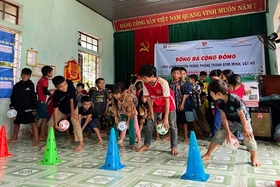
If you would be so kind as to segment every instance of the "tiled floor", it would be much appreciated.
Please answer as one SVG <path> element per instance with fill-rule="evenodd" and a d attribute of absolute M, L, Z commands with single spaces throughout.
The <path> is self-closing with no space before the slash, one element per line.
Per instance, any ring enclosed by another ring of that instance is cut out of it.
<path fill-rule="evenodd" d="M 53 166 L 38 165 L 37 162 L 42 160 L 44 152 L 36 148 L 30 147 L 32 140 L 22 139 L 18 144 L 9 144 L 9 152 L 15 155 L 7 159 L 0 159 L 0 186 L 11 187 L 37 187 L 62 186 L 66 187 L 105 186 L 132 187 L 132 186 L 143 187 L 204 187 L 218 187 L 222 186 L 243 187 L 270 187 L 275 186 L 274 180 L 280 180 L 280 148 L 273 142 L 268 142 L 258 141 L 259 152 L 258 156 L 262 166 L 258 168 L 254 168 L 249 165 L 249 154 L 242 145 L 235 151 L 230 151 L 225 148 L 221 147 L 213 154 L 212 161 L 208 161 L 204 162 L 205 173 L 211 174 L 209 180 L 204 183 L 186 180 L 182 180 L 181 177 L 186 171 L 186 166 L 189 146 L 181 141 L 178 147 L 180 155 L 175 157 L 169 154 L 169 149 L 170 143 L 161 141 L 153 141 L 150 150 L 144 153 L 138 153 L 130 149 L 128 145 L 124 147 L 119 147 L 121 161 L 126 167 L 118 171 L 99 170 L 99 167 L 104 165 L 107 151 L 106 146 L 98 146 L 94 138 L 85 142 L 85 150 L 81 153 L 75 153 L 72 151 L 76 144 L 65 144 L 65 137 L 57 138 L 57 146 L 59 159 L 64 160 L 60 164 Z M 206 152 L 206 146 L 209 142 L 198 140 L 199 147 L 202 155 Z"/>

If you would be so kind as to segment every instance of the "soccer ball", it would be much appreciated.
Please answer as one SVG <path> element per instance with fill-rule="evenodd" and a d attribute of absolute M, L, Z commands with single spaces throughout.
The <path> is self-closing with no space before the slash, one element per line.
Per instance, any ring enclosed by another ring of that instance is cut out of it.
<path fill-rule="evenodd" d="M 7 111 L 7 114 L 8 118 L 15 118 L 17 115 L 17 111 L 15 109 L 11 109 Z"/>
<path fill-rule="evenodd" d="M 59 125 L 63 131 L 65 131 L 69 128 L 70 124 L 67 120 L 61 120 L 59 123 Z"/>
<path fill-rule="evenodd" d="M 117 128 L 117 129 L 121 131 L 125 131 L 127 128 L 126 122 L 124 121 L 122 121 L 118 123 Z"/>
<path fill-rule="evenodd" d="M 230 150 L 236 150 L 239 146 L 239 142 L 237 138 L 233 135 L 230 137 L 230 141 L 228 144 L 226 140 L 224 142 L 225 147 Z"/>
<path fill-rule="evenodd" d="M 168 129 L 166 129 L 164 125 L 161 123 L 160 122 L 157 126 L 157 128 L 156 128 L 158 133 L 161 135 L 164 135 L 168 133 Z"/>

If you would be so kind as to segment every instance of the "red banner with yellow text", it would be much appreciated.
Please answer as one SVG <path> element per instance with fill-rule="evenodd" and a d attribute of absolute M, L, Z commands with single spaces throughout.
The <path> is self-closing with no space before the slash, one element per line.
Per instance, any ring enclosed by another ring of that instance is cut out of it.
<path fill-rule="evenodd" d="M 246 14 L 261 12 L 266 11 L 266 0 L 239 0 L 241 1 L 236 1 L 217 4 L 187 9 L 175 11 L 156 14 L 138 17 L 129 19 L 119 20 L 114 21 L 114 26 L 116 31 L 132 30 L 142 28 L 152 27 L 166 25 L 170 25 L 180 23 L 193 21 L 223 17 L 235 15 Z"/>
<path fill-rule="evenodd" d="M 154 45 L 157 43 L 168 43 L 168 26 L 160 26 L 158 27 L 148 28 L 135 30 L 134 35 L 134 74 L 138 74 L 141 67 L 146 64 L 154 64 Z"/>

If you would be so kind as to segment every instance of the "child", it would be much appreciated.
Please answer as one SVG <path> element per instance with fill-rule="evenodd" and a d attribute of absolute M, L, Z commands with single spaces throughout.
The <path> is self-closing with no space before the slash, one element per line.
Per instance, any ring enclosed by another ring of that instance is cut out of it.
<path fill-rule="evenodd" d="M 234 94 L 238 96 L 239 96 L 242 100 L 245 92 L 245 88 L 243 83 L 242 85 L 242 80 L 241 76 L 237 74 L 232 74 L 234 75 L 229 76 L 227 80 L 228 88 L 228 92 Z"/>
<path fill-rule="evenodd" d="M 76 90 L 71 80 L 67 80 L 62 76 L 55 76 L 52 80 L 53 83 L 57 90 L 55 92 L 53 96 L 53 104 L 54 110 L 52 115 L 49 121 L 49 127 L 53 127 L 59 131 L 63 131 L 59 125 L 57 124 L 60 120 L 65 118 L 69 115 L 71 118 L 71 122 L 73 125 L 75 141 L 79 141 L 79 145 L 75 148 L 75 151 L 82 151 L 84 147 L 84 145 L 81 127 L 78 116 L 78 110 L 76 94 Z M 43 148 L 46 146 L 42 147 Z"/>
<path fill-rule="evenodd" d="M 82 83 L 78 83 L 76 86 L 76 95 L 78 103 L 78 107 L 81 107 L 82 106 L 81 102 L 81 98 L 85 95 L 83 94 L 85 85 Z"/>
<path fill-rule="evenodd" d="M 221 73 L 221 77 L 220 75 L 221 79 L 222 80 L 224 81 L 227 82 L 227 78 L 235 73 L 231 70 L 229 69 L 225 69 L 227 70 L 223 70 Z"/>
<path fill-rule="evenodd" d="M 181 127 L 181 126 L 185 128 L 185 127 L 186 125 L 186 129 L 183 131 L 186 132 L 187 132 L 187 121 L 185 115 L 185 109 L 184 107 L 186 98 L 188 96 L 182 93 L 182 88 L 185 83 L 180 79 L 181 75 L 181 68 L 179 67 L 174 67 L 171 69 L 171 73 L 172 79 L 170 83 L 169 81 L 169 85 L 173 92 L 175 96 L 176 111 L 177 121 L 178 126 Z M 188 139 L 187 133 L 185 133 L 184 136 L 184 142 L 189 142 L 189 137 Z"/>
<path fill-rule="evenodd" d="M 201 104 L 201 108 L 204 115 L 207 116 L 207 113 L 209 108 L 209 104 L 207 98 L 207 96 L 205 92 L 201 92 L 200 96 Z"/>
<path fill-rule="evenodd" d="M 97 89 L 98 90 L 93 91 L 92 94 L 91 99 L 93 108 L 98 112 L 99 118 L 99 124 L 102 117 L 103 115 L 106 116 L 108 111 L 109 97 L 108 92 L 104 89 L 105 87 L 105 79 L 103 78 L 97 78 L 95 82 Z M 103 128 L 103 124 L 100 124 L 102 128 Z"/>
<path fill-rule="evenodd" d="M 104 116 L 104 120 L 103 120 L 105 124 L 105 129 L 104 133 L 101 134 L 101 136 L 105 136 L 109 134 L 110 128 L 113 127 L 114 122 L 114 118 L 112 109 L 113 101 L 112 92 L 111 90 L 107 90 L 109 95 L 109 97 L 108 112 L 106 116 Z"/>
<path fill-rule="evenodd" d="M 205 117 L 201 109 L 201 104 L 200 95 L 201 91 L 200 88 L 196 83 L 198 78 L 197 75 L 193 74 L 191 75 L 189 75 L 188 78 L 189 81 L 192 86 L 192 98 L 194 102 L 195 106 L 195 112 L 197 116 L 198 119 L 194 121 L 194 126 L 195 130 L 198 134 L 200 137 L 200 132 L 198 131 L 201 131 L 203 136 L 205 137 L 209 137 L 210 135 L 210 127 L 207 122 Z"/>
<path fill-rule="evenodd" d="M 20 128 L 20 124 L 31 124 L 33 133 L 33 142 L 32 146 L 38 146 L 39 144 L 38 132 L 38 128 L 36 124 L 35 115 L 36 115 L 37 103 L 36 94 L 34 88 L 35 88 L 33 83 L 30 79 L 32 73 L 31 69 L 27 68 L 23 68 L 21 72 L 21 76 L 22 80 L 15 84 L 12 91 L 10 108 L 15 110 L 17 111 L 17 115 L 14 120 L 14 126 L 13 137 L 9 142 L 13 143 L 17 143 L 18 139 L 18 133 Z"/>
<path fill-rule="evenodd" d="M 129 137 L 129 141 L 132 149 L 135 149 L 135 142 L 134 121 L 134 117 L 136 113 L 136 110 L 132 100 L 131 94 L 127 93 L 125 88 L 125 84 L 123 83 L 117 83 L 112 87 L 112 91 L 113 97 L 114 99 L 112 108 L 113 110 L 115 125 L 114 123 L 114 128 L 116 133 L 116 137 L 118 137 L 119 133 L 118 129 L 117 131 L 117 126 L 120 121 L 125 121 L 128 127 Z M 122 136 L 118 142 L 120 144 L 124 143 L 123 142 L 123 138 Z"/>
<path fill-rule="evenodd" d="M 185 68 L 184 67 L 180 67 L 181 76 L 180 79 L 182 82 L 186 82 L 187 72 Z"/>
<path fill-rule="evenodd" d="M 209 83 L 205 81 L 207 76 L 207 73 L 204 71 L 200 71 L 198 83 L 202 83 L 204 85 L 202 89 L 201 87 L 202 92 L 208 93 L 207 92 Z"/>
<path fill-rule="evenodd" d="M 47 99 L 47 95 L 49 95 L 53 94 L 54 89 L 52 89 L 48 90 L 48 79 L 52 77 L 53 77 L 53 68 L 49 66 L 43 66 L 41 70 L 43 76 L 38 80 L 36 87 L 38 99 L 38 106 L 37 110 L 36 115 L 37 120 L 42 119 L 39 128 L 40 128 L 39 132 L 39 140 L 46 140 L 46 123 L 49 118 L 47 110 L 46 99 Z"/>
<path fill-rule="evenodd" d="M 101 137 L 99 129 L 97 128 L 98 120 L 98 114 L 96 110 L 92 107 L 90 98 L 88 97 L 90 96 L 83 96 L 81 99 L 81 105 L 83 105 L 79 107 L 79 120 L 81 123 L 82 131 L 86 131 L 86 133 L 89 129 L 93 129 L 95 132 L 98 138 L 98 144 L 102 145 L 103 141 Z"/>
<path fill-rule="evenodd" d="M 152 65 L 148 64 L 141 67 L 140 71 L 140 75 L 144 83 L 143 88 L 143 94 L 147 99 L 148 104 L 149 108 L 149 113 L 146 125 L 145 139 L 144 144 L 138 151 L 140 152 L 148 150 L 151 142 L 154 127 L 154 123 L 160 113 L 164 113 L 163 121 L 162 122 L 165 127 L 170 131 L 171 151 L 171 155 L 178 155 L 179 153 L 177 149 L 178 139 L 176 120 L 176 110 L 174 100 L 174 95 L 172 91 L 169 87 L 168 83 L 164 78 L 157 77 L 156 72 L 156 68 Z"/>
<path fill-rule="evenodd" d="M 143 91 L 140 91 L 138 100 L 139 100 L 137 108 L 138 115 L 138 119 L 140 128 L 140 132 L 141 134 L 144 125 L 146 121 L 148 113 L 148 109 L 147 98 L 143 96 Z M 158 137 L 156 138 L 159 138 L 159 134 Z"/>
<path fill-rule="evenodd" d="M 210 144 L 207 152 L 202 158 L 202 160 L 207 160 L 211 159 L 212 152 L 216 149 L 218 145 L 222 145 L 224 141 L 230 142 L 230 137 L 234 135 L 231 133 L 237 130 L 243 132 L 245 139 L 245 144 L 250 152 L 251 156 L 250 158 L 253 166 L 254 167 L 260 166 L 260 164 L 257 160 L 257 144 L 254 138 L 250 121 L 250 116 L 246 109 L 245 105 L 243 103 L 240 98 L 227 92 L 227 85 L 224 81 L 220 80 L 215 80 L 209 84 L 209 90 L 211 95 L 213 99 L 219 101 L 219 108 L 221 111 L 221 122 L 224 128 L 219 128 L 212 140 Z"/>
<path fill-rule="evenodd" d="M 245 88 L 243 84 L 242 85 L 242 80 L 241 76 L 237 74 L 232 74 L 234 75 L 230 75 L 227 80 L 228 86 L 228 93 L 230 93 L 234 94 L 238 96 L 239 96 L 242 100 L 245 92 Z M 237 138 L 237 139 L 241 141 L 240 145 L 244 145 L 244 138 L 240 132 L 238 131 L 237 131 L 233 133 Z"/>

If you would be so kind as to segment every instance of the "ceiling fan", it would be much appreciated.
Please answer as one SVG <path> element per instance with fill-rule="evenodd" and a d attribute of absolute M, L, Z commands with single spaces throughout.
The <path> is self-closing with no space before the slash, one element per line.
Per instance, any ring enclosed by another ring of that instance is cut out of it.
<path fill-rule="evenodd" d="M 278 36 L 275 32 L 273 33 L 268 36 L 267 37 L 262 34 L 259 34 L 257 35 L 259 40 L 264 44 L 264 46 L 268 47 L 269 49 L 274 50 L 276 49 L 276 43 L 280 43 L 280 39 L 276 39 L 278 38 Z"/>

